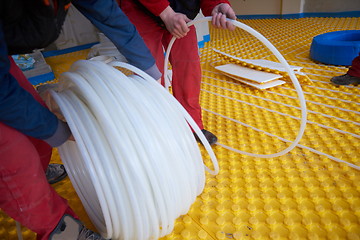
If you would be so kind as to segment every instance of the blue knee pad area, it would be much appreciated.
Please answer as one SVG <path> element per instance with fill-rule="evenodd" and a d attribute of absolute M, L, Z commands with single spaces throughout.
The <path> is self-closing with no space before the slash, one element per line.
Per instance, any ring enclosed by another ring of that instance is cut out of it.
<path fill-rule="evenodd" d="M 322 63 L 336 65 L 349 66 L 352 64 L 352 60 L 359 55 L 360 51 L 360 30 L 345 30 L 343 31 L 338 31 L 325 33 L 314 37 L 310 49 L 310 57 L 314 60 Z"/>

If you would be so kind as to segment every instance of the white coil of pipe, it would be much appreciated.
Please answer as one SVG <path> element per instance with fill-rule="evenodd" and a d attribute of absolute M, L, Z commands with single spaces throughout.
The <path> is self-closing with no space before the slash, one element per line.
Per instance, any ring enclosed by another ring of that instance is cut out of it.
<path fill-rule="evenodd" d="M 70 179 L 90 218 L 103 237 L 115 239 L 156 239 L 172 232 L 176 218 L 187 212 L 197 196 L 203 191 L 205 180 L 205 169 L 215 175 L 219 170 L 217 160 L 210 146 L 191 117 L 166 89 L 145 73 L 126 63 L 112 62 L 112 66 L 102 62 L 81 60 L 73 64 L 70 70 L 59 77 L 59 92 L 51 91 L 52 95 L 59 106 L 72 131 L 76 142 L 68 141 L 58 149 L 67 170 Z M 209 154 L 213 164 L 214 170 L 204 167 L 200 151 L 189 125 L 195 130 Z M 136 73 L 137 75 L 126 76 L 113 66 L 123 67 Z"/>

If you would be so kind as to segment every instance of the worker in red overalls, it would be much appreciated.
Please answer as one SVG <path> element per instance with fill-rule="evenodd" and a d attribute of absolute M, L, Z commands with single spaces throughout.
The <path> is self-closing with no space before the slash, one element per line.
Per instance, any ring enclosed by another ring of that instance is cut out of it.
<path fill-rule="evenodd" d="M 234 25 L 226 22 L 226 17 L 232 19 L 236 19 L 236 15 L 230 5 L 228 0 L 134 0 L 120 0 L 120 6 L 125 13 L 136 27 L 156 60 L 156 64 L 160 70 L 163 70 L 164 62 L 164 52 L 173 36 L 177 38 L 172 48 L 169 59 L 172 66 L 172 89 L 174 97 L 178 100 L 191 116 L 200 128 L 210 144 L 216 143 L 217 137 L 203 126 L 201 109 L 199 101 L 201 82 L 201 68 L 195 26 L 187 27 L 186 23 L 195 18 L 201 9 L 205 16 L 213 16 L 212 24 L 216 27 L 234 29 Z M 164 83 L 164 78 L 161 82 Z"/>

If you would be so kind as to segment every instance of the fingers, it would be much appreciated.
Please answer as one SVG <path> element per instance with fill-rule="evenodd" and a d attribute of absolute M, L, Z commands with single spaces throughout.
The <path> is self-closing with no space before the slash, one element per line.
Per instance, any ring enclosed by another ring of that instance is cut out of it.
<path fill-rule="evenodd" d="M 226 29 L 230 30 L 231 31 L 235 30 L 235 25 L 229 21 L 227 21 L 226 24 Z"/>
<path fill-rule="evenodd" d="M 186 26 L 181 25 L 183 26 L 176 27 L 174 30 L 173 35 L 177 38 L 181 38 L 186 36 L 189 30 L 189 28 L 185 25 Z"/>
<path fill-rule="evenodd" d="M 217 13 L 215 13 L 212 18 L 212 23 L 215 27 L 220 28 L 225 28 L 227 27 L 226 22 L 226 15 L 223 14 L 219 12 Z"/>
<path fill-rule="evenodd" d="M 183 35 L 180 35 L 182 34 L 177 31 L 175 29 L 172 33 L 172 34 L 175 38 L 179 39 L 183 37 Z"/>
<path fill-rule="evenodd" d="M 226 12 L 227 18 L 231 19 L 236 20 L 236 15 L 232 8 L 229 6 Z"/>
<path fill-rule="evenodd" d="M 235 26 L 231 22 L 226 20 L 227 18 L 228 17 L 224 14 L 220 13 L 215 13 L 212 17 L 212 24 L 217 28 L 221 28 L 225 29 L 234 30 L 235 28 Z"/>
<path fill-rule="evenodd" d="M 187 25 L 186 23 L 190 21 L 192 21 L 185 16 L 187 15 L 179 14 L 178 13 L 177 18 L 174 22 L 172 34 L 177 38 L 181 38 L 187 35 L 187 34 L 190 30 Z"/>
<path fill-rule="evenodd" d="M 68 140 L 73 141 L 75 141 L 75 139 L 73 135 L 71 134 L 69 138 L 68 139 Z"/>
<path fill-rule="evenodd" d="M 213 26 L 217 28 L 221 28 L 225 29 L 234 30 L 235 28 L 235 26 L 230 22 L 225 19 L 227 18 L 235 20 L 236 18 L 235 12 L 233 10 L 230 6 L 230 5 L 222 3 L 215 7 L 212 13 L 212 22 Z"/>
<path fill-rule="evenodd" d="M 179 39 L 186 36 L 187 34 L 187 32 L 181 31 L 177 29 L 173 29 L 175 30 L 172 32 L 172 35 L 176 37 L 178 39 Z"/>
<path fill-rule="evenodd" d="M 185 24 L 190 21 L 185 14 L 179 13 L 174 12 L 172 8 L 169 6 L 159 15 L 163 22 L 164 22 L 167 29 L 171 34 L 177 38 L 181 38 L 187 35 L 187 32 L 189 32 L 189 27 Z"/>

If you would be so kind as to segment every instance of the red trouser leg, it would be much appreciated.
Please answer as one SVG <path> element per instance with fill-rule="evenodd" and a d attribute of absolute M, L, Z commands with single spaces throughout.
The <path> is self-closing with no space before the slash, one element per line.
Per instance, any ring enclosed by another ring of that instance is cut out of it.
<path fill-rule="evenodd" d="M 359 52 L 359 56 L 358 56 L 352 61 L 352 65 L 348 71 L 347 73 L 351 76 L 356 77 L 360 77 L 360 54 Z"/>
<path fill-rule="evenodd" d="M 200 129 L 203 129 L 202 116 L 201 114 L 200 99 L 199 100 L 201 85 L 201 71 L 200 60 L 198 52 L 199 51 L 197 43 L 196 32 L 195 28 L 193 25 L 185 37 L 176 40 L 173 46 L 169 57 L 173 70 L 172 85 L 174 97 L 177 99 L 192 117 L 198 125 Z M 172 37 L 168 32 L 166 35 L 163 44 L 167 47 Z"/>
<path fill-rule="evenodd" d="M 201 110 L 199 100 L 201 80 L 201 69 L 195 28 L 192 26 L 190 32 L 183 38 L 176 40 L 171 50 L 169 59 L 173 69 L 172 87 L 174 96 L 182 105 L 196 122 L 201 129 L 203 129 Z M 136 27 L 155 59 L 158 67 L 163 74 L 164 62 L 164 49 L 166 49 L 172 37 L 172 35 L 165 29 L 159 26 L 153 18 L 146 14 L 140 9 L 130 0 L 122 0 L 121 7 L 125 13 Z"/>
<path fill-rule="evenodd" d="M 51 147 L 43 141 L 26 136 L 18 131 L 0 122 L 0 208 L 11 217 L 36 233 L 38 239 L 46 239 L 56 226 L 65 212 L 75 216 L 71 209 L 68 206 L 66 200 L 60 197 L 48 183 L 45 174 L 45 170 L 50 160 L 51 154 Z M 12 66 L 11 73 L 19 82 L 22 87 L 36 95 L 36 93 L 30 84 L 17 67 L 13 66 L 14 62 L 11 62 Z"/>

